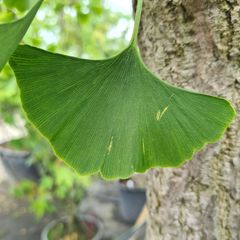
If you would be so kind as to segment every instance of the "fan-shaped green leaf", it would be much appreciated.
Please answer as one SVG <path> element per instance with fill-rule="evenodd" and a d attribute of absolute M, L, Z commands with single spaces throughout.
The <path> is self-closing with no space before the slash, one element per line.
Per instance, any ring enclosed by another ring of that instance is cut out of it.
<path fill-rule="evenodd" d="M 10 63 L 16 75 L 21 92 L 21 97 L 23 106 L 29 119 L 51 143 L 57 155 L 78 172 L 82 174 L 89 174 L 99 172 L 106 178 L 128 177 L 135 172 L 142 172 L 151 167 L 157 166 L 162 167 L 173 167 L 178 166 L 186 160 L 191 158 L 195 150 L 202 148 L 207 143 L 217 141 L 236 114 L 228 101 L 222 99 L 192 92 L 171 86 L 155 77 L 143 64 L 136 45 L 142 5 L 142 0 L 138 0 L 138 4 L 134 31 L 130 45 L 120 54 L 110 59 L 93 61 L 75 58 L 52 53 L 28 46 L 20 46 L 13 55 Z"/>
<path fill-rule="evenodd" d="M 0 25 L 0 72 L 10 57 L 17 47 L 17 46 L 22 39 L 30 25 L 38 10 L 43 0 L 39 0 L 36 4 L 29 12 L 26 16 L 19 20 L 11 23 L 3 24 Z"/>
<path fill-rule="evenodd" d="M 191 92 L 171 86 L 160 80 L 148 71 L 140 59 L 138 51 L 135 45 L 130 45 L 127 49 L 117 56 L 110 59 L 93 61 L 80 59 L 51 53 L 28 46 L 20 46 L 13 55 L 10 63 L 15 72 L 21 92 L 22 103 L 29 119 L 51 143 L 58 156 L 65 160 L 69 165 L 82 174 L 88 174 L 100 171 L 105 178 L 128 177 L 134 172 L 142 172 L 153 166 L 166 167 L 173 167 L 178 166 L 186 160 L 191 158 L 194 151 L 203 147 L 205 143 L 217 141 L 233 118 L 235 113 L 228 101 L 218 98 Z"/>

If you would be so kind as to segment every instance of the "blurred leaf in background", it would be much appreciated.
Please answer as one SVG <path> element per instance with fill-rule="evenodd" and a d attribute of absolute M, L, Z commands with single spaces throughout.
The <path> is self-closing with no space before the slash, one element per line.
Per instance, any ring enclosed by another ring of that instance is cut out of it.
<path fill-rule="evenodd" d="M 28 10 L 32 5 L 33 4 L 37 1 L 33 0 L 19 0 L 21 1 L 17 0 L 4 0 L 4 4 L 9 8 L 15 8 L 20 11 L 23 12 Z"/>

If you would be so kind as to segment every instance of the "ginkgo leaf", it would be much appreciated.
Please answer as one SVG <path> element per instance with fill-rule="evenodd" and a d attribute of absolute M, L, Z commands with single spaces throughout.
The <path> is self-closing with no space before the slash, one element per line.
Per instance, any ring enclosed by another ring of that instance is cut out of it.
<path fill-rule="evenodd" d="M 29 119 L 49 141 L 57 155 L 80 174 L 91 174 L 100 172 L 102 176 L 109 179 L 129 177 L 133 172 L 142 172 L 152 167 L 176 167 L 192 157 L 193 153 L 208 143 L 217 141 L 221 136 L 234 117 L 235 113 L 229 102 L 223 99 L 187 91 L 170 85 L 154 76 L 145 66 L 142 61 L 136 44 L 142 0 L 139 0 L 134 32 L 130 45 L 117 56 L 104 60 L 85 60 L 48 52 L 28 46 L 19 46 L 11 59 L 10 63 L 16 75 L 21 94 L 23 107 Z"/>
<path fill-rule="evenodd" d="M 17 21 L 11 23 L 1 24 L 0 25 L 0 72 L 4 66 L 9 59 L 12 54 L 15 50 L 25 34 L 35 16 L 43 0 L 39 0 L 34 6 L 28 13 L 26 16 Z"/>
<path fill-rule="evenodd" d="M 57 155 L 81 174 L 90 174 L 100 171 L 104 178 L 128 177 L 134 172 L 142 172 L 153 166 L 166 167 L 178 166 L 186 160 L 191 158 L 194 151 L 203 147 L 205 143 L 217 141 L 233 118 L 234 111 L 229 103 L 222 99 L 187 91 L 171 86 L 160 80 L 148 71 L 140 59 L 136 48 L 132 45 L 119 55 L 110 59 L 94 61 L 79 59 L 51 53 L 28 46 L 20 46 L 14 54 L 10 63 L 15 72 L 21 92 L 22 103 L 29 119 L 51 143 Z"/>

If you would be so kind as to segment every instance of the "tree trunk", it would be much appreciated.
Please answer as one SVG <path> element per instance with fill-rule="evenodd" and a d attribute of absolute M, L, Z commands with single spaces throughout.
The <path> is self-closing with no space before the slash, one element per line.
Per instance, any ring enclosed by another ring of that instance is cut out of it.
<path fill-rule="evenodd" d="M 240 240 L 240 119 L 239 115 L 240 109 L 240 0 L 144 0 L 141 31 L 139 38 L 139 43 L 144 61 L 150 69 L 163 79 L 179 86 L 208 94 L 220 96 L 231 100 L 237 112 L 237 117 L 219 143 L 209 145 L 203 150 L 195 155 L 193 159 L 180 168 L 174 169 L 153 169 L 148 174 L 148 199 L 149 217 L 147 235 L 147 240 L 201 240 Z"/>

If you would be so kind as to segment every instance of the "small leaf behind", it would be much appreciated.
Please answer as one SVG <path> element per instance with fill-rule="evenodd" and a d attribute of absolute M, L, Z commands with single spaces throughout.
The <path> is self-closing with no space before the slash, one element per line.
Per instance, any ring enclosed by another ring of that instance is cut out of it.
<path fill-rule="evenodd" d="M 17 47 L 17 46 L 22 39 L 30 25 L 36 14 L 43 0 L 39 0 L 34 7 L 30 10 L 26 16 L 19 20 L 11 23 L 1 24 L 0 27 L 0 72 L 4 66 L 9 59 L 10 57 Z"/>

